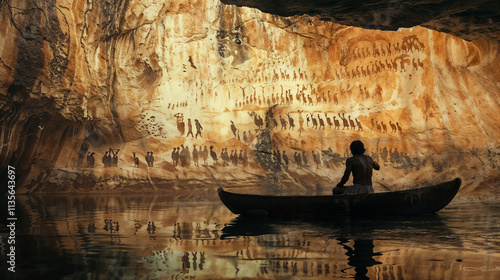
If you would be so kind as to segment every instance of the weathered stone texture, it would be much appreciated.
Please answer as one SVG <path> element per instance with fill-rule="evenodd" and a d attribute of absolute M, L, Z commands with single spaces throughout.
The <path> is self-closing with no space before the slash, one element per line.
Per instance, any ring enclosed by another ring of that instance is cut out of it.
<path fill-rule="evenodd" d="M 461 177 L 464 183 L 460 195 L 498 198 L 500 153 L 499 136 L 499 42 L 486 37 L 471 42 L 419 26 L 395 31 L 366 30 L 305 16 L 284 17 L 267 14 L 255 9 L 226 5 L 216 1 L 49 1 L 42 4 L 31 1 L 5 1 L 1 3 L 0 30 L 0 111 L 2 148 L 0 155 L 1 166 L 13 165 L 18 168 L 18 192 L 91 191 L 120 191 L 198 188 L 213 188 L 217 185 L 238 186 L 262 185 L 273 191 L 294 192 L 327 192 L 341 177 L 350 141 L 360 139 L 365 142 L 369 154 L 382 164 L 382 171 L 374 174 L 375 189 L 379 191 L 399 189 Z M 117 167 L 104 168 L 101 158 L 109 148 L 119 149 Z M 152 167 L 146 167 L 145 154 L 154 151 L 155 161 Z M 95 168 L 89 168 L 87 152 L 95 152 Z M 138 157 L 139 167 L 134 167 L 134 154 Z M 211 157 L 210 146 L 218 159 Z"/>

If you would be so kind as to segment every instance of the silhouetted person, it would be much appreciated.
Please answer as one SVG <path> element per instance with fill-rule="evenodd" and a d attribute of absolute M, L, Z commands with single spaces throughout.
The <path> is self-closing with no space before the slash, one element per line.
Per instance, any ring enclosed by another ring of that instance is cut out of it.
<path fill-rule="evenodd" d="M 351 142 L 350 149 L 353 156 L 347 159 L 345 172 L 341 180 L 333 190 L 333 194 L 345 193 L 343 194 L 364 193 L 373 193 L 374 191 L 372 185 L 372 169 L 379 170 L 380 168 L 379 164 L 373 160 L 370 156 L 364 155 L 365 149 L 363 143 L 358 140 Z M 351 171 L 353 175 L 353 186 L 343 186 L 348 181 Z"/>
<path fill-rule="evenodd" d="M 153 167 L 154 163 L 154 159 L 153 152 L 150 152 L 150 167 Z"/>
<path fill-rule="evenodd" d="M 376 265 L 383 264 L 377 261 L 372 257 L 383 255 L 380 253 L 375 253 L 374 250 L 373 240 L 369 239 L 355 239 L 352 248 L 347 244 L 349 244 L 349 240 L 345 238 L 337 238 L 340 244 L 346 251 L 345 255 L 348 256 L 348 265 L 354 268 L 355 274 L 354 279 L 358 280 L 371 279 L 366 275 L 368 272 L 367 268 Z"/>

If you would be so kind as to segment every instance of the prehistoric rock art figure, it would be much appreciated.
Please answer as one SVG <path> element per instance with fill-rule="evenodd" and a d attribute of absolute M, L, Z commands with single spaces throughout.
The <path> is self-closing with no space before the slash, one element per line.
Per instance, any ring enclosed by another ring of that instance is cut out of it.
<path fill-rule="evenodd" d="M 359 130 L 363 131 L 362 126 L 360 122 L 356 117 L 355 120 L 358 127 L 358 132 Z"/>
<path fill-rule="evenodd" d="M 287 155 L 286 156 L 286 152 L 287 151 L 283 150 L 282 159 L 283 157 L 283 162 L 284 162 L 287 167 L 289 163 L 289 159 Z"/>
<path fill-rule="evenodd" d="M 317 166 L 316 166 L 318 169 L 321 164 L 320 154 L 318 151 L 317 155 L 314 150 L 310 151 L 312 152 L 313 159 Z"/>
<path fill-rule="evenodd" d="M 290 115 L 289 113 L 286 113 L 287 116 L 289 121 L 289 126 L 290 130 L 294 130 L 295 124 L 294 125 L 294 120 Z"/>
<path fill-rule="evenodd" d="M 331 120 L 327 115 L 327 112 L 323 113 L 325 114 L 325 118 L 329 127 L 330 128 L 331 128 L 333 124 Z"/>
<path fill-rule="evenodd" d="M 410 65 L 411 63 L 410 59 L 405 57 L 407 57 L 409 56 L 404 54 L 399 57 L 400 59 L 400 72 L 406 72 L 405 65 Z"/>
<path fill-rule="evenodd" d="M 134 151 L 133 153 L 134 163 L 134 167 L 138 168 L 139 166 L 139 159 L 136 155 Z"/>
<path fill-rule="evenodd" d="M 218 160 L 217 155 L 215 151 L 213 151 L 213 146 L 210 146 L 210 155 L 212 159 L 214 167 L 216 164 L 217 166 L 217 162 Z"/>
<path fill-rule="evenodd" d="M 193 150 L 192 155 L 193 161 L 195 166 L 199 166 L 199 162 L 198 164 L 199 158 L 199 153 L 196 147 L 196 145 L 193 145 Z"/>
<path fill-rule="evenodd" d="M 305 151 L 302 151 L 302 156 L 303 166 L 308 166 L 308 161 Z"/>
<path fill-rule="evenodd" d="M 109 167 L 110 165 L 110 156 L 107 154 L 110 152 L 105 152 L 105 153 L 102 159 L 102 163 L 104 164 L 104 167 Z"/>
<path fill-rule="evenodd" d="M 118 161 L 118 157 L 117 155 L 119 151 L 119 149 L 111 149 L 110 147 L 109 151 L 110 149 L 110 156 L 111 154 L 113 155 L 112 158 L 112 166 L 115 167 L 117 166 Z"/>
<path fill-rule="evenodd" d="M 273 152 L 274 158 L 275 156 L 276 161 L 280 166 L 281 164 L 281 153 L 278 149 L 278 147 L 276 147 L 276 148 Z"/>
<path fill-rule="evenodd" d="M 393 121 L 389 121 L 389 126 L 390 124 L 392 131 L 391 129 L 391 133 L 395 133 L 397 132 L 397 128 L 395 124 L 393 123 L 391 122 Z"/>
<path fill-rule="evenodd" d="M 200 150 L 200 156 L 203 160 L 204 161 L 204 165 L 207 165 L 208 153 L 207 146 L 205 145 L 203 149 L 204 150 Z"/>
<path fill-rule="evenodd" d="M 299 118 L 299 137 L 304 130 L 303 126 L 304 120 L 302 116 L 302 112 L 304 111 L 298 110 Z"/>
<path fill-rule="evenodd" d="M 231 150 L 231 153 L 229 158 L 231 163 L 232 163 L 233 166 L 237 166 L 238 164 L 238 157 L 237 150 Z"/>
<path fill-rule="evenodd" d="M 320 116 L 320 114 L 317 114 L 317 115 L 319 122 L 319 128 L 317 129 L 325 129 L 325 125 L 324 121 Z"/>
<path fill-rule="evenodd" d="M 257 126 L 259 130 L 262 129 L 263 123 L 263 119 L 254 112 L 252 111 L 253 112 L 249 112 L 249 115 L 253 117 L 254 118 L 254 122 L 256 126 Z"/>
<path fill-rule="evenodd" d="M 201 131 L 202 133 L 203 128 L 199 122 L 199 120 L 197 119 L 194 120 L 195 124 L 195 127 L 197 131 L 195 137 L 196 139 L 198 136 L 198 134 L 201 138 L 202 136 Z"/>
<path fill-rule="evenodd" d="M 229 156 L 227 152 L 227 148 L 223 148 L 221 152 L 220 158 L 223 160 L 222 166 L 224 167 L 228 165 L 227 163 L 229 160 Z"/>
<path fill-rule="evenodd" d="M 190 166 L 191 156 L 190 152 L 188 147 L 184 147 L 182 144 L 181 147 L 182 149 L 179 155 L 180 160 L 182 168 L 183 167 L 188 167 Z"/>
<path fill-rule="evenodd" d="M 348 120 L 351 128 L 351 130 L 355 130 L 355 125 L 354 120 L 352 120 L 350 116 L 348 116 Z"/>
<path fill-rule="evenodd" d="M 96 154 L 93 152 L 91 152 L 89 156 L 89 166 L 92 168 L 94 168 L 95 160 L 94 155 Z"/>
<path fill-rule="evenodd" d="M 190 134 L 191 135 L 193 139 L 194 137 L 192 127 L 191 119 L 189 117 L 188 120 L 188 132 L 186 136 L 187 138 Z"/>
<path fill-rule="evenodd" d="M 414 70 L 418 70 L 418 63 L 417 63 L 415 58 L 413 58 L 412 61 L 412 65 L 414 69 Z"/>
<path fill-rule="evenodd" d="M 296 164 L 298 169 L 300 169 L 302 167 L 302 163 L 301 156 L 300 152 L 295 152 L 294 155 L 294 160 Z"/>
<path fill-rule="evenodd" d="M 314 117 L 313 113 L 309 114 L 311 115 L 312 125 L 313 123 L 312 127 L 313 129 L 317 129 L 318 127 L 318 123 L 316 119 Z"/>
<path fill-rule="evenodd" d="M 237 137 L 238 130 L 235 125 L 233 121 L 231 120 L 230 119 L 231 125 L 231 131 L 232 131 L 235 138 Z M 239 136 L 238 137 L 239 139 Z"/>
<path fill-rule="evenodd" d="M 287 126 L 287 121 L 283 118 L 282 118 L 281 114 L 279 115 L 281 126 L 281 130 L 286 130 Z"/>
<path fill-rule="evenodd" d="M 349 129 L 349 123 L 347 119 L 345 117 L 345 113 L 342 113 L 342 116 L 339 112 L 338 115 L 343 122 L 343 128 L 342 130 L 346 129 L 345 128 Z"/>
<path fill-rule="evenodd" d="M 402 129 L 399 124 L 400 123 L 396 122 L 396 125 L 399 132 L 402 133 Z"/>
<path fill-rule="evenodd" d="M 180 155 L 179 152 L 180 148 L 178 147 L 174 147 L 174 148 L 171 154 L 172 163 L 175 168 L 178 164 Z"/>
<path fill-rule="evenodd" d="M 87 166 L 91 167 L 90 166 L 90 158 L 91 152 L 89 152 L 91 151 L 87 152 L 87 158 L 86 156 L 87 162 Z"/>
<path fill-rule="evenodd" d="M 380 123 L 382 127 L 382 132 L 387 132 L 387 128 L 386 124 L 382 123 L 384 122 L 382 120 L 381 123 Z"/>
<path fill-rule="evenodd" d="M 335 129 L 340 130 L 340 123 L 338 119 L 337 120 L 335 115 L 333 118 L 333 119 L 335 127 Z"/>
<path fill-rule="evenodd" d="M 178 131 L 179 131 L 181 136 L 183 136 L 185 131 L 185 123 L 183 119 L 184 117 L 182 113 L 177 113 L 173 116 L 176 117 L 176 122 Z"/>

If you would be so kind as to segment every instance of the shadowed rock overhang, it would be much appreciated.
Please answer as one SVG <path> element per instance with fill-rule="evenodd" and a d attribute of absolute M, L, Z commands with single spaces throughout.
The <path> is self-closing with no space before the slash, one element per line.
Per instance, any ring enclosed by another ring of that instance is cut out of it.
<path fill-rule="evenodd" d="M 408 1 L 394 0 L 341 0 L 335 1 L 313 0 L 297 0 L 277 1 L 255 0 L 221 0 L 222 3 L 255 8 L 267 13 L 283 16 L 308 15 L 317 17 L 322 20 L 335 22 L 341 24 L 369 29 L 390 30 L 396 30 L 400 28 L 409 28 L 419 25 L 434 30 L 451 34 L 469 41 L 481 38 L 489 38 L 500 42 L 500 2 L 495 0 L 458 1 L 448 0 L 439 1 L 417 0 Z"/>

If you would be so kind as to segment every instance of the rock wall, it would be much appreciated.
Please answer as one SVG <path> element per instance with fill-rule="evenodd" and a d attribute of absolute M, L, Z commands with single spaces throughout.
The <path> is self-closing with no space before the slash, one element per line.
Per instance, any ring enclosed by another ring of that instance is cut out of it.
<path fill-rule="evenodd" d="M 22 193 L 45 192 L 90 192 L 168 190 L 212 192 L 218 185 L 238 187 L 250 192 L 256 185 L 265 187 L 258 192 L 328 193 L 341 177 L 350 142 L 359 138 L 364 142 L 368 153 L 383 166 L 373 177 L 376 191 L 403 189 L 461 177 L 464 183 L 460 193 L 464 197 L 499 198 L 500 131 L 499 102 L 499 43 L 488 38 L 468 42 L 453 36 L 421 27 L 391 31 L 379 31 L 345 26 L 307 16 L 279 17 L 254 9 L 225 5 L 216 0 L 184 1 L 53 1 L 42 3 L 27 1 L 5 1 L 1 3 L 0 47 L 2 146 L 0 160 L 4 177 L 8 165 L 16 167 L 17 191 Z M 106 151 L 117 155 L 116 167 L 105 167 L 101 160 Z M 147 152 L 154 152 L 154 165 L 147 166 L 145 158 Z M 88 161 L 88 154 L 93 153 L 94 167 Z"/>

